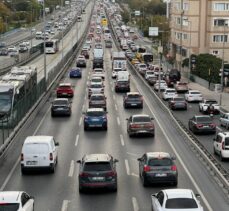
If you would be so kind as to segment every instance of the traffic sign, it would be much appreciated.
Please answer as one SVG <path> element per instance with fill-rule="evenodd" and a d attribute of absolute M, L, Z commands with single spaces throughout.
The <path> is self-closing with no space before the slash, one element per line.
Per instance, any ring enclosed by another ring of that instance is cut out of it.
<path fill-rule="evenodd" d="M 158 27 L 149 27 L 149 36 L 158 36 Z"/>
<path fill-rule="evenodd" d="M 140 11 L 135 11 L 134 15 L 135 13 L 135 16 L 140 16 L 141 12 L 140 14 Z"/>

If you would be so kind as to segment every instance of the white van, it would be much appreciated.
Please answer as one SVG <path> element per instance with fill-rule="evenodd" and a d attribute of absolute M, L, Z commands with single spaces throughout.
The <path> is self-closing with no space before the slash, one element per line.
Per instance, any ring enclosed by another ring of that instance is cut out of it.
<path fill-rule="evenodd" d="M 118 82 L 119 81 L 129 81 L 130 77 L 129 72 L 127 71 L 118 71 L 117 74 L 116 78 Z"/>
<path fill-rule="evenodd" d="M 37 31 L 35 35 L 36 40 L 37 39 L 41 39 L 42 37 L 42 31 Z"/>
<path fill-rule="evenodd" d="M 21 170 L 22 174 L 26 173 L 26 170 L 41 169 L 48 169 L 53 173 L 55 172 L 55 168 L 58 160 L 58 149 L 59 143 L 55 142 L 55 140 L 53 136 L 28 136 L 25 140 L 23 146 L 22 145 L 21 158 Z"/>

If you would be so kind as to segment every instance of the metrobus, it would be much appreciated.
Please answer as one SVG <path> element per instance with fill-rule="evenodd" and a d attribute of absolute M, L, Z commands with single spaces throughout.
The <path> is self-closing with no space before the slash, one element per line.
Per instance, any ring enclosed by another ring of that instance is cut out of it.
<path fill-rule="evenodd" d="M 52 53 L 54 54 L 59 51 L 59 40 L 57 39 L 54 39 L 46 41 L 45 46 L 46 47 L 45 52 L 47 54 L 52 54 Z"/>

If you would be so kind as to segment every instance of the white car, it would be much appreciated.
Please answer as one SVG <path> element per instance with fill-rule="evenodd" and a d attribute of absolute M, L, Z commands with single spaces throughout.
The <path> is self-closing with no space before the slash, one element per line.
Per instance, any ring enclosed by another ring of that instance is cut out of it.
<path fill-rule="evenodd" d="M 173 88 L 169 88 L 165 89 L 166 90 L 162 93 L 162 97 L 164 100 L 168 100 L 174 97 L 177 97 L 178 96 L 176 90 Z"/>
<path fill-rule="evenodd" d="M 201 102 L 203 99 L 203 97 L 201 93 L 199 92 L 201 91 L 195 90 L 188 90 L 188 91 L 185 95 L 185 100 L 188 102 L 194 102 L 196 101 Z"/>
<path fill-rule="evenodd" d="M 213 151 L 214 149 L 214 154 L 218 154 L 220 156 L 220 160 L 223 161 L 226 157 L 228 160 L 229 156 L 229 132 L 221 132 L 217 134 L 216 138 L 214 138 L 214 142 L 213 144 L 214 146 Z"/>
<path fill-rule="evenodd" d="M 142 63 L 141 63 L 137 65 L 137 69 L 140 74 L 145 75 L 145 74 L 148 69 L 146 64 Z"/>
<path fill-rule="evenodd" d="M 154 72 L 153 71 L 149 71 L 149 70 L 145 72 L 145 78 L 146 80 L 151 77 L 155 76 Z"/>
<path fill-rule="evenodd" d="M 161 80 L 160 83 L 160 90 L 162 91 L 166 89 L 167 87 L 168 89 L 167 84 L 164 80 Z M 159 90 L 159 81 L 158 79 L 154 85 L 154 90 L 157 91 Z"/>
<path fill-rule="evenodd" d="M 225 115 L 224 113 L 220 119 L 220 125 L 226 127 L 224 128 L 229 129 L 229 113 L 225 113 Z"/>
<path fill-rule="evenodd" d="M 26 192 L 22 191 L 3 191 L 1 192 L 0 193 L 0 210 L 25 211 L 34 211 L 34 197 L 28 195 Z"/>
<path fill-rule="evenodd" d="M 161 190 L 160 192 L 151 195 L 152 209 L 152 210 L 157 211 L 179 211 L 177 210 L 184 211 L 203 211 L 203 208 L 200 203 L 199 200 L 196 199 L 200 197 L 200 195 L 198 194 L 194 194 L 192 190 L 188 189 L 164 189 L 166 190 Z"/>
<path fill-rule="evenodd" d="M 93 78 L 94 76 L 97 77 L 95 76 L 102 77 L 102 79 L 105 79 L 105 74 L 103 69 L 101 68 L 95 68 L 94 70 L 93 68 L 92 74 Z"/>
<path fill-rule="evenodd" d="M 89 99 L 91 95 L 94 94 L 104 94 L 104 87 L 102 83 L 101 84 L 91 83 L 88 88 L 88 97 Z"/>
<path fill-rule="evenodd" d="M 102 77 L 96 76 L 92 76 L 92 78 L 90 80 L 89 84 L 102 84 L 103 86 L 103 81 Z"/>
<path fill-rule="evenodd" d="M 217 101 L 213 99 L 203 99 L 202 102 L 199 103 L 199 111 L 203 113 L 206 113 L 208 109 L 209 106 L 212 105 L 214 110 L 215 111 L 213 112 L 218 114 L 220 112 L 219 107 L 219 105 Z"/>

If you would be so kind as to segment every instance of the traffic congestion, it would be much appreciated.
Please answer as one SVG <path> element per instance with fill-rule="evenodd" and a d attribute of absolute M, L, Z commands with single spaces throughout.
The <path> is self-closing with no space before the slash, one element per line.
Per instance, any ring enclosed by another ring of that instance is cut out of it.
<path fill-rule="evenodd" d="M 156 211 L 169 210 L 224 211 L 228 210 L 228 197 L 223 186 L 216 181 L 207 165 L 191 144 L 189 138 L 193 137 L 201 143 L 221 166 L 228 171 L 229 145 L 229 127 L 228 114 L 221 115 L 218 102 L 214 99 L 207 98 L 198 90 L 191 90 L 187 81 L 182 78 L 180 72 L 176 69 L 167 70 L 163 65 L 159 64 L 156 55 L 147 50 L 149 46 L 142 38 L 134 28 L 125 25 L 120 14 L 118 4 L 105 1 L 90 1 L 83 12 L 87 27 L 76 55 L 70 64 L 50 89 L 46 99 L 39 107 L 39 111 L 30 117 L 15 136 L 16 141 L 9 145 L 0 168 L 3 176 L 0 182 L 0 211 L 31 211 L 38 210 L 42 211 L 101 210 L 129 210 L 139 211 L 152 210 Z M 27 75 L 30 86 L 28 90 L 33 88 L 41 78 L 39 71 L 34 66 L 15 68 L 1 78 L 1 83 L 11 84 L 22 75 Z M 56 54 L 48 49 L 49 39 L 47 39 L 46 53 Z M 54 28 L 61 29 L 62 24 L 54 24 Z M 12 168 L 8 169 L 4 162 L 12 164 Z M 52 40 L 53 46 L 60 41 Z M 70 38 L 67 45 L 73 45 Z"/>

